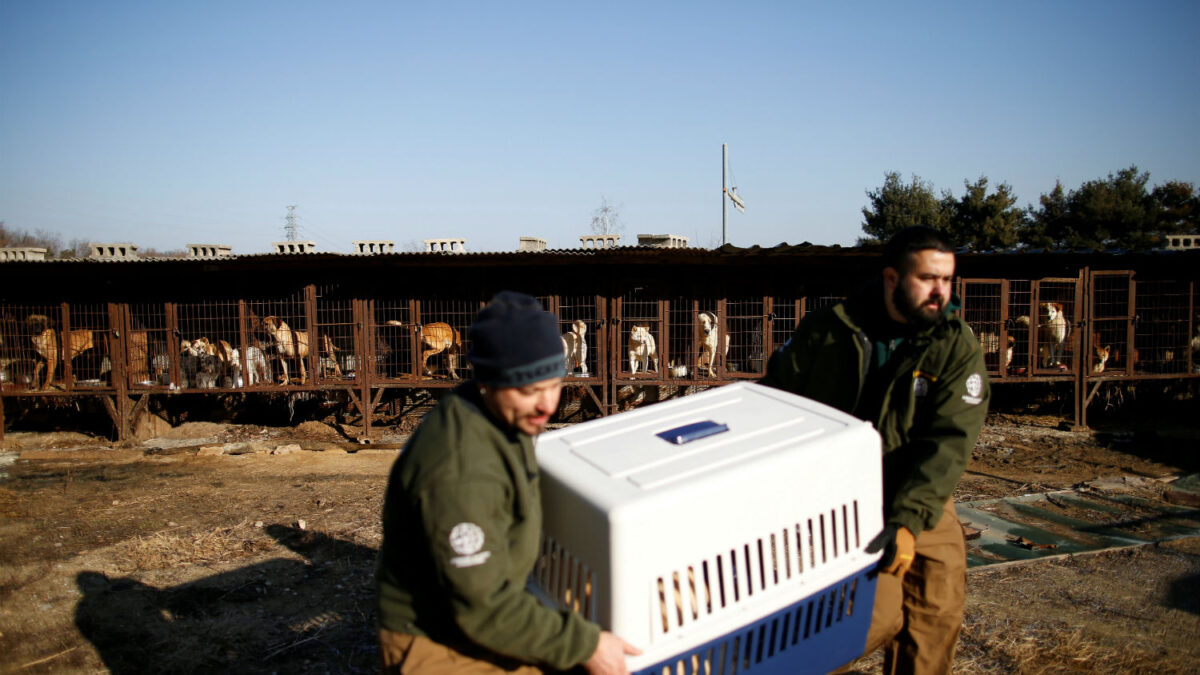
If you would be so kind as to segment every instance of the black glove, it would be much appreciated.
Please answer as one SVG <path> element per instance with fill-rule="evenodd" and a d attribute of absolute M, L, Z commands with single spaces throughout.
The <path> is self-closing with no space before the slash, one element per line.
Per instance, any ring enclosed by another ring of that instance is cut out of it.
<path fill-rule="evenodd" d="M 866 553 L 875 553 L 882 550 L 883 553 L 876 568 L 877 573 L 890 567 L 895 560 L 897 549 L 896 537 L 900 526 L 895 524 L 887 524 L 884 529 L 869 542 L 865 550 Z"/>

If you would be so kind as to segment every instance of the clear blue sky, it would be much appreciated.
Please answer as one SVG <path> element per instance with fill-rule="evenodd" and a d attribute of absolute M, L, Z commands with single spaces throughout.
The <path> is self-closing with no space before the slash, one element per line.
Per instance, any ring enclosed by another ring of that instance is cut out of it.
<path fill-rule="evenodd" d="M 729 143 L 732 172 L 748 210 L 729 214 L 730 242 L 739 245 L 791 243 L 852 244 L 860 233 L 865 195 L 894 170 L 962 195 L 964 179 L 1010 183 L 1024 207 L 1061 181 L 1068 190 L 1136 163 L 1156 185 L 1171 179 L 1200 183 L 1200 2 L 724 2 L 220 2 L 1 0 L 0 5 L 0 217 L 8 226 L 94 241 L 128 241 L 166 251 L 192 243 L 231 243 L 236 253 L 264 252 L 282 236 L 287 204 L 297 205 L 302 239 L 314 239 L 321 251 L 348 251 L 354 239 L 392 239 L 400 246 L 429 237 L 463 236 L 471 251 L 515 250 L 519 236 L 543 236 L 553 248 L 576 247 L 603 197 L 619 209 L 625 242 L 638 233 L 681 233 L 702 247 L 721 242 L 721 143 Z"/>

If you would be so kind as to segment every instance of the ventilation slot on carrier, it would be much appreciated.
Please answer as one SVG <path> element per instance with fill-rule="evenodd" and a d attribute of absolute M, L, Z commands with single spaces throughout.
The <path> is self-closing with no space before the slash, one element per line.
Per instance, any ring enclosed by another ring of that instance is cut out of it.
<path fill-rule="evenodd" d="M 592 572 L 584 563 L 573 556 L 551 538 L 543 535 L 538 558 L 532 575 L 543 591 L 557 602 L 560 608 L 577 612 L 594 621 L 594 606 L 592 601 L 594 589 Z"/>
<path fill-rule="evenodd" d="M 769 664 L 771 659 L 811 639 L 817 639 L 823 630 L 828 630 L 848 617 L 853 616 L 859 579 L 855 577 L 837 584 L 806 600 L 768 616 L 716 641 L 705 644 L 684 653 L 671 661 L 661 664 L 661 675 L 729 675 L 752 670 L 757 666 Z"/>
<path fill-rule="evenodd" d="M 860 546 L 858 503 L 854 501 L 742 544 L 702 562 L 677 569 L 656 578 L 657 600 L 655 615 L 659 617 L 662 632 L 666 634 L 737 603 L 750 599 L 757 593 L 767 592 L 805 573 L 851 552 Z M 565 589 L 554 596 L 569 601 L 572 588 L 578 586 L 579 578 L 564 552 L 552 542 L 546 542 L 541 559 L 547 563 L 538 582 L 548 589 Z M 831 617 L 834 609 L 831 599 L 825 606 Z"/>

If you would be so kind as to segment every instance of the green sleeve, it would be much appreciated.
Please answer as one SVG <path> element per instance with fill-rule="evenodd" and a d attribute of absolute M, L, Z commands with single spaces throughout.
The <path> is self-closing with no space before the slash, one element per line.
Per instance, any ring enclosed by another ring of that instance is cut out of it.
<path fill-rule="evenodd" d="M 564 670 L 580 664 L 594 653 L 599 637 L 599 627 L 585 620 L 578 613 L 553 610 L 543 605 L 525 589 L 526 570 L 522 573 L 513 570 L 508 551 L 507 535 L 512 517 L 505 484 L 497 481 L 475 480 L 438 485 L 422 494 L 423 512 L 437 574 L 448 594 L 454 621 L 470 640 L 491 651 L 527 662 Z"/>
<path fill-rule="evenodd" d="M 812 351 L 799 348 L 806 338 L 802 330 L 803 322 L 785 344 L 774 351 L 768 361 L 765 375 L 759 382 L 764 385 L 794 393 L 804 393 L 807 381 Z"/>
<path fill-rule="evenodd" d="M 982 352 L 970 333 L 958 336 L 959 343 L 948 362 L 931 385 L 924 411 L 918 412 L 904 446 L 894 451 L 903 462 L 904 470 L 889 508 L 887 522 L 905 526 L 915 534 L 935 526 L 965 469 L 987 414 L 990 388 Z"/>

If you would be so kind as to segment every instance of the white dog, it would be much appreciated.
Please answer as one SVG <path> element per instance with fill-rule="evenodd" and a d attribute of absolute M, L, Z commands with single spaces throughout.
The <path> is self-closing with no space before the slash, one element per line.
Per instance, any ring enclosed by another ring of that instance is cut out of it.
<path fill-rule="evenodd" d="M 697 313 L 697 318 L 703 334 L 702 341 L 697 362 L 697 372 L 707 370 L 709 377 L 715 377 L 714 363 L 717 347 L 720 342 L 716 314 L 705 311 Z M 727 357 L 730 343 L 728 333 L 724 337 L 724 345 L 723 354 Z"/>
<path fill-rule="evenodd" d="M 257 343 L 247 347 L 246 352 L 248 371 L 245 381 L 245 386 L 252 386 L 272 383 L 268 362 L 264 353 L 260 346 Z"/>
<path fill-rule="evenodd" d="M 1039 324 L 1039 335 L 1041 342 L 1039 349 L 1042 368 L 1061 367 L 1065 349 L 1065 341 L 1069 333 L 1069 326 L 1066 319 L 1063 315 L 1063 308 L 1060 303 L 1047 303 L 1041 304 L 1041 316 Z"/>
<path fill-rule="evenodd" d="M 576 319 L 571 325 L 571 329 L 561 336 L 568 375 L 577 369 L 581 370 L 582 376 L 587 376 L 588 370 L 586 361 L 587 355 L 587 345 L 585 339 L 587 328 L 585 322 Z"/>
<path fill-rule="evenodd" d="M 628 342 L 628 349 L 631 374 L 637 374 L 639 363 L 644 372 L 650 372 L 653 363 L 653 371 L 658 372 L 658 358 L 655 340 L 647 325 L 633 325 Z"/>

